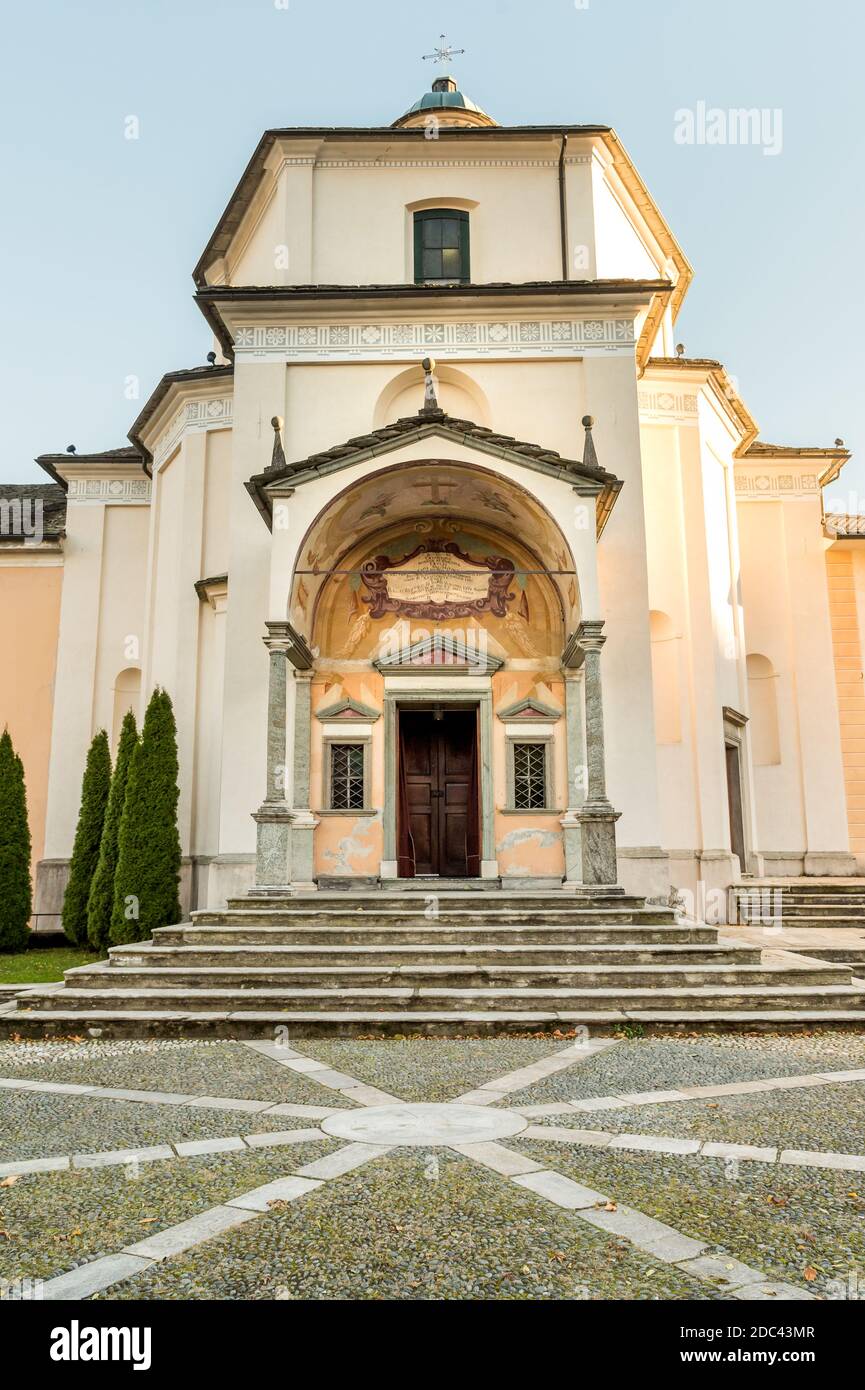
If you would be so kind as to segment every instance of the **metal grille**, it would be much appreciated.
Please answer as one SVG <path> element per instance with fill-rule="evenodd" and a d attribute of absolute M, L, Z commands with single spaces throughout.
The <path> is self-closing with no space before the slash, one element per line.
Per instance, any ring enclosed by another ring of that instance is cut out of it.
<path fill-rule="evenodd" d="M 364 809 L 364 744 L 335 744 L 331 744 L 331 808 L 337 810 Z"/>
<path fill-rule="evenodd" d="M 543 809 L 546 804 L 546 746 L 542 743 L 515 743 L 514 748 L 514 802 L 516 809 Z"/>

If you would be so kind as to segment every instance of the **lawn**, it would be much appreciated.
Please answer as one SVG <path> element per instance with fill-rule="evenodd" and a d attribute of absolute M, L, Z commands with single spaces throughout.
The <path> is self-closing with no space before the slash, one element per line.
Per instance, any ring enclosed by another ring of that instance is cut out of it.
<path fill-rule="evenodd" d="M 97 961 L 102 958 L 96 953 L 71 946 L 39 948 L 5 954 L 0 952 L 0 984 L 10 984 L 47 983 L 61 981 L 65 970 Z"/>

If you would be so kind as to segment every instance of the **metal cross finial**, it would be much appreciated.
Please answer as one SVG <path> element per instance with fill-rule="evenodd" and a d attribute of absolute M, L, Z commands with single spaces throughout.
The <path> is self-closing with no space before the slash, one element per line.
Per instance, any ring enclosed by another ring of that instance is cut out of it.
<path fill-rule="evenodd" d="M 444 67 L 448 65 L 451 58 L 458 55 L 465 53 L 465 49 L 456 49 L 451 47 L 447 44 L 445 33 L 439 36 L 441 41 L 440 46 L 436 47 L 432 53 L 423 56 L 423 61 L 432 60 Z"/>

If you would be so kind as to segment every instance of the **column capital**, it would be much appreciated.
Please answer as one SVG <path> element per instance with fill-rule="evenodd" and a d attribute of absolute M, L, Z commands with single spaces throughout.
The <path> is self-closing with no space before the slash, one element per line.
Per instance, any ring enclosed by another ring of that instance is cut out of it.
<path fill-rule="evenodd" d="M 298 670 L 311 670 L 314 658 L 305 638 L 286 620 L 273 620 L 264 622 L 268 631 L 262 640 L 270 651 L 282 651 Z"/>
<path fill-rule="evenodd" d="M 575 634 L 578 642 L 584 653 L 588 651 L 600 651 L 606 641 L 606 637 L 603 631 L 604 624 L 603 620 L 581 620 Z"/>
<path fill-rule="evenodd" d="M 265 623 L 268 632 L 261 639 L 270 653 L 281 652 L 287 655 L 291 642 L 288 630 L 290 625 L 286 622 L 270 621 Z"/>
<path fill-rule="evenodd" d="M 600 652 L 607 638 L 603 633 L 604 621 L 599 619 L 584 619 L 566 641 L 561 660 L 562 667 L 575 671 L 582 667 L 586 653 L 590 651 Z"/>

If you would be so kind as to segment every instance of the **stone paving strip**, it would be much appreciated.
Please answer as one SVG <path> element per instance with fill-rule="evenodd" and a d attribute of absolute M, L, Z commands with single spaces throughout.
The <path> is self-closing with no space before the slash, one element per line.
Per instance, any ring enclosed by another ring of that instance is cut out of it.
<path fill-rule="evenodd" d="M 315 1142 L 328 1139 L 327 1134 L 317 1128 L 271 1131 L 242 1136 L 236 1135 L 198 1140 L 168 1142 L 158 1145 L 10 1161 L 0 1164 L 0 1177 L 19 1176 L 31 1173 L 50 1172 L 151 1162 L 169 1159 L 195 1157 L 216 1153 L 290 1145 L 296 1143 Z"/>
<path fill-rule="evenodd" d="M 44 1282 L 41 1297 L 47 1301 L 78 1301 L 110 1288 L 149 1268 L 153 1264 L 191 1249 L 245 1222 L 267 1213 L 274 1205 L 295 1201 L 319 1189 L 327 1181 L 341 1176 L 390 1151 L 389 1146 L 350 1144 L 287 1175 L 230 1199 L 187 1220 L 153 1233 L 113 1254 L 90 1261 Z"/>
<path fill-rule="evenodd" d="M 401 1099 L 342 1072 L 337 1071 L 312 1057 L 280 1043 L 249 1041 L 242 1045 L 299 1074 L 340 1094 L 362 1106 L 369 1106 L 404 1103 Z"/>
<path fill-rule="evenodd" d="M 506 1177 L 603 1232 L 624 1238 L 640 1251 L 701 1281 L 738 1300 L 813 1301 L 814 1295 L 794 1285 L 769 1279 L 761 1272 L 734 1259 L 706 1253 L 709 1246 L 633 1208 L 618 1204 L 606 1196 L 542 1165 L 533 1162 L 499 1144 L 464 1145 L 458 1151 Z M 525 1130 L 519 1138 L 531 1137 L 531 1130 Z M 541 1129 L 540 1134 L 549 1138 L 549 1130 Z"/>
<path fill-rule="evenodd" d="M 609 1048 L 617 1045 L 617 1039 L 597 1039 L 585 1041 L 580 1040 L 546 1058 L 541 1059 L 524 1067 L 485 1083 L 480 1087 L 454 1098 L 454 1104 L 480 1105 L 491 1104 L 508 1094 L 527 1088 L 538 1081 L 588 1059 Z M 522 1109 L 517 1113 L 528 1114 L 528 1109 Z"/>
<path fill-rule="evenodd" d="M 822 1168 L 845 1171 L 865 1172 L 865 1156 L 824 1151 L 781 1149 L 776 1147 L 701 1140 L 678 1137 L 573 1129 L 556 1126 L 530 1126 L 520 1133 L 520 1139 L 536 1139 L 596 1148 L 625 1149 L 631 1151 L 656 1153 L 664 1155 L 697 1155 L 708 1158 L 734 1159 L 764 1163 Z"/>
<path fill-rule="evenodd" d="M 704 1086 L 690 1086 L 673 1089 L 614 1094 L 565 1102 L 555 1102 L 510 1108 L 527 1118 L 551 1115 L 566 1115 L 574 1112 L 587 1113 L 606 1110 L 626 1109 L 634 1106 L 663 1104 L 697 1099 L 750 1094 L 760 1092 L 832 1085 L 841 1082 L 865 1082 L 865 1069 L 819 1073 Z M 459 1097 L 464 1104 L 468 1098 Z"/>
<path fill-rule="evenodd" d="M 332 1107 L 317 1106 L 304 1103 L 291 1103 L 180 1093 L 112 1088 L 70 1083 L 48 1082 L 15 1078 L 0 1078 L 0 1089 L 70 1095 L 101 1100 L 115 1100 L 160 1105 L 172 1105 L 228 1111 L 292 1116 L 311 1119 L 325 1119 L 338 1112 Z"/>

